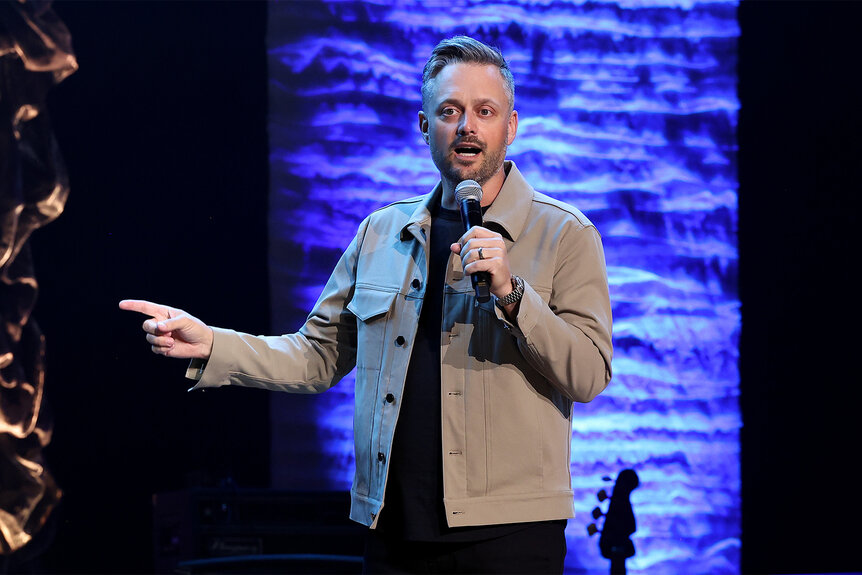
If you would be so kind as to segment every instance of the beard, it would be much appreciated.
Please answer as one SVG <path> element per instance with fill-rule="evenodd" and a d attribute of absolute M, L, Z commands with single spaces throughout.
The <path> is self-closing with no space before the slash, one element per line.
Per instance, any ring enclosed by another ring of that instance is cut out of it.
<path fill-rule="evenodd" d="M 456 166 L 445 155 L 434 159 L 442 178 L 450 182 L 453 186 L 465 180 L 474 180 L 481 186 L 491 179 L 502 167 L 507 151 L 507 146 L 504 142 L 499 148 L 488 150 L 486 146 L 477 140 L 469 140 L 470 143 L 481 147 L 482 161 L 476 166 Z"/>

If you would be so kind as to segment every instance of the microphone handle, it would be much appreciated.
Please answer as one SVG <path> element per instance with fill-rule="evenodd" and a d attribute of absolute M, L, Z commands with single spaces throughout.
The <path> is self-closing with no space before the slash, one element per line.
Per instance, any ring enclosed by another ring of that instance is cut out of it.
<path fill-rule="evenodd" d="M 474 199 L 464 199 L 460 204 L 462 221 L 467 232 L 473 227 L 482 225 L 483 221 L 480 202 Z M 477 301 L 483 303 L 490 300 L 490 274 L 487 272 L 478 272 L 470 275 Z"/>

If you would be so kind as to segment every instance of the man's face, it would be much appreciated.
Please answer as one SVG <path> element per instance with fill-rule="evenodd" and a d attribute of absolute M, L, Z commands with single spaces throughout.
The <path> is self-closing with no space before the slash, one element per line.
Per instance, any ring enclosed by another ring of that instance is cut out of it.
<path fill-rule="evenodd" d="M 508 145 L 514 140 L 517 129 L 517 111 L 509 112 L 509 101 L 502 76 L 496 66 L 468 63 L 454 63 L 443 68 L 433 81 L 431 98 L 426 102 L 426 109 L 419 113 L 420 129 L 429 145 L 433 162 L 450 188 L 463 180 L 472 179 L 483 185 L 494 177 L 503 178 L 502 167 Z"/>

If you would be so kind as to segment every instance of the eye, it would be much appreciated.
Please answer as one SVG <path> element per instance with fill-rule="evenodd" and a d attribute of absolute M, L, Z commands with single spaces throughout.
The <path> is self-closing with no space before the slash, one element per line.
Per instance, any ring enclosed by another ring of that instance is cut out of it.
<path fill-rule="evenodd" d="M 441 115 L 444 116 L 452 116 L 456 114 L 457 114 L 457 110 L 453 107 L 446 107 L 441 111 Z"/>
<path fill-rule="evenodd" d="M 481 108 L 479 111 L 479 115 L 482 116 L 489 116 L 493 115 L 493 111 L 489 108 Z"/>

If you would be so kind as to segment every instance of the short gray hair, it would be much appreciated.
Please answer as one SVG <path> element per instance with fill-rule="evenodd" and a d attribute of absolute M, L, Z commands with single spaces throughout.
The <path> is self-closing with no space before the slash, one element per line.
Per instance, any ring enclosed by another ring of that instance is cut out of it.
<path fill-rule="evenodd" d="M 493 65 L 498 67 L 504 82 L 509 101 L 509 112 L 514 109 L 514 79 L 508 64 L 499 49 L 487 45 L 467 36 L 456 36 L 444 40 L 437 44 L 433 50 L 429 59 L 424 66 L 422 82 L 422 101 L 424 109 L 431 96 L 432 81 L 447 65 L 455 63 L 467 63 Z"/>

